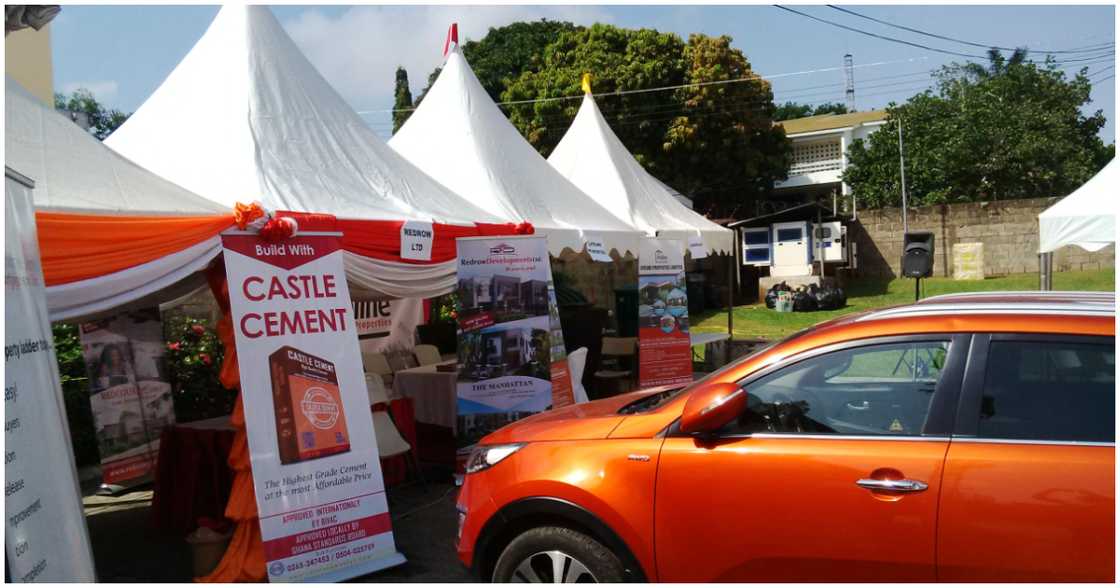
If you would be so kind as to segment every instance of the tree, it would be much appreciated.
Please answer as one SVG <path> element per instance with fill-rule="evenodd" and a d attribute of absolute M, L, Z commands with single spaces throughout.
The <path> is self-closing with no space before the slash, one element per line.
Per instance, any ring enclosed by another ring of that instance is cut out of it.
<path fill-rule="evenodd" d="M 677 97 L 687 110 L 673 120 L 666 135 L 665 150 L 672 171 L 665 175 L 679 190 L 693 198 L 694 204 L 716 216 L 736 216 L 743 206 L 770 192 L 775 181 L 785 179 L 791 156 L 791 147 L 782 127 L 773 124 L 775 109 L 771 85 L 754 74 L 742 51 L 730 48 L 731 37 L 714 37 L 692 34 L 685 52 L 689 85 L 677 91 Z M 714 82 L 751 78 L 757 78 L 751 82 L 718 84 Z"/>
<path fill-rule="evenodd" d="M 68 97 L 60 93 L 55 93 L 55 109 L 73 112 L 85 113 L 89 121 L 89 130 L 98 140 L 103 140 L 126 121 L 129 115 L 115 109 L 109 109 L 100 104 L 89 89 L 79 88 Z"/>
<path fill-rule="evenodd" d="M 513 124 L 542 155 L 548 156 L 567 130 L 580 106 L 581 78 L 586 71 L 592 73 L 592 85 L 600 110 L 622 142 L 650 173 L 693 198 L 698 211 L 719 215 L 733 214 L 739 206 L 750 206 L 751 199 L 770 190 L 773 179 L 784 178 L 790 148 L 781 128 L 773 125 L 774 108 L 769 84 L 754 74 L 743 53 L 730 47 L 730 38 L 693 35 L 686 44 L 678 35 L 647 29 L 627 29 L 601 24 L 585 27 L 542 21 L 492 29 L 481 42 L 464 44 L 464 54 L 491 97 L 507 104 L 503 107 Z M 736 82 L 675 90 L 641 91 L 694 83 L 731 81 Z M 514 46 L 511 55 L 493 55 Z"/>
<path fill-rule="evenodd" d="M 895 206 L 900 202 L 899 178 L 898 125 L 902 122 L 909 201 L 914 205 L 1067 195 L 1094 175 L 1112 156 L 1098 135 L 1106 120 L 1100 110 L 1088 117 L 1080 109 L 1090 102 L 1090 85 L 1084 69 L 1070 79 L 1050 57 L 1042 64 L 1027 61 L 1021 49 L 1007 59 L 993 49 L 986 67 L 976 63 L 954 64 L 942 68 L 937 75 L 937 88 L 912 97 L 905 103 L 888 105 L 888 121 L 866 140 L 855 140 L 849 152 L 850 165 L 843 177 L 866 207 Z"/>
<path fill-rule="evenodd" d="M 407 71 L 402 67 L 398 67 L 395 76 L 395 97 L 392 116 L 393 120 L 393 133 L 395 134 L 408 118 L 411 114 L 411 109 L 413 105 L 412 95 L 410 90 Z"/>
<path fill-rule="evenodd" d="M 827 103 L 815 106 L 788 101 L 783 104 L 777 106 L 774 117 L 775 121 L 782 121 L 827 114 L 847 114 L 848 110 L 846 105 L 842 103 Z"/>

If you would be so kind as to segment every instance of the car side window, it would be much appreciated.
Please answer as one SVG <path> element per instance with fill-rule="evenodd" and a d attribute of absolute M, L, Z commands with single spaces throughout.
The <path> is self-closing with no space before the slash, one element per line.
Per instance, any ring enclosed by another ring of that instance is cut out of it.
<path fill-rule="evenodd" d="M 722 432 L 728 434 L 771 433 L 900 436 L 921 434 L 935 389 L 945 365 L 949 344 L 947 340 L 880 344 L 835 351 L 801 361 L 746 385 L 747 408 L 737 421 L 728 425 Z"/>
<path fill-rule="evenodd" d="M 1008 341 L 994 340 L 990 342 L 977 431 L 977 438 L 1021 440 L 1110 442 L 1115 441 L 1115 345 L 1070 342 Z"/>

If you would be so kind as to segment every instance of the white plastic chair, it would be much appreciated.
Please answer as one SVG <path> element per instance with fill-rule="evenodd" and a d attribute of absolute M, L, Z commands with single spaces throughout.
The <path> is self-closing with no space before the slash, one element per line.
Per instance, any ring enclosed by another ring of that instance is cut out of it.
<path fill-rule="evenodd" d="M 573 393 L 574 403 L 578 404 L 589 401 L 586 390 L 581 382 L 586 364 L 588 350 L 586 347 L 582 347 L 568 354 L 567 358 Z"/>
<path fill-rule="evenodd" d="M 414 353 L 418 361 L 421 366 L 436 364 L 442 362 L 442 357 L 437 346 L 426 344 L 416 345 L 414 349 Z"/>
<path fill-rule="evenodd" d="M 393 371 L 385 354 L 378 352 L 362 352 L 362 360 L 364 371 L 368 374 L 377 374 L 382 380 L 383 384 L 388 385 L 392 382 Z"/>
<path fill-rule="evenodd" d="M 410 444 L 402 436 L 392 420 L 388 411 L 383 410 L 373 411 L 372 407 L 377 404 L 382 403 L 388 404 L 389 400 L 382 380 L 377 374 L 366 374 L 365 378 L 366 382 L 368 399 L 370 407 L 377 446 L 380 458 L 389 458 L 408 453 L 408 460 L 415 469 L 418 476 L 423 482 L 423 478 L 417 457 Z"/>

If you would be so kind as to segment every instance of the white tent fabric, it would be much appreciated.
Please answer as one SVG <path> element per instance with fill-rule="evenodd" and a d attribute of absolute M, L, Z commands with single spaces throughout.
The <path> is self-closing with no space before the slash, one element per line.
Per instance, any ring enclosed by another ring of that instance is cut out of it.
<path fill-rule="evenodd" d="M 454 51 L 417 109 L 390 140 L 389 145 L 436 179 L 491 213 L 508 221 L 532 223 L 537 233 L 548 237 L 550 253 L 557 256 L 565 247 L 580 252 L 589 236 L 601 238 L 608 249 L 636 254 L 640 231 L 611 214 L 553 169 L 519 133 L 490 98 L 461 54 Z"/>
<path fill-rule="evenodd" d="M 37 211 L 121 215 L 210 215 L 228 213 L 227 209 L 164 180 L 115 153 L 75 124 L 35 98 L 10 78 L 6 80 L 5 117 L 5 164 L 35 181 L 34 202 Z M 182 251 L 151 262 L 99 277 L 46 288 L 51 321 L 85 317 L 143 300 L 168 288 L 179 291 L 196 287 L 204 281 L 196 272 L 206 267 L 222 250 L 216 236 Z"/>
<path fill-rule="evenodd" d="M 1075 191 L 1039 214 L 1040 253 L 1052 252 L 1066 245 L 1076 245 L 1088 251 L 1097 251 L 1115 242 L 1117 202 L 1120 197 L 1117 187 L 1120 183 L 1120 168 L 1114 159 L 1092 178 Z"/>
<path fill-rule="evenodd" d="M 109 149 L 74 123 L 34 97 L 9 77 L 6 81 L 5 96 L 5 164 L 35 181 L 34 203 L 37 210 L 86 213 L 118 213 L 162 215 L 203 215 L 228 213 L 230 209 L 200 197 L 151 173 Z"/>
<path fill-rule="evenodd" d="M 566 178 L 621 220 L 641 229 L 651 236 L 680 240 L 686 250 L 689 236 L 700 236 L 708 252 L 728 252 L 732 250 L 733 233 L 683 206 L 664 186 L 638 163 L 610 128 L 590 94 L 584 96 L 582 105 L 571 126 L 548 159 L 549 163 Z"/>
<path fill-rule="evenodd" d="M 385 145 L 313 67 L 265 6 L 230 5 L 223 7 L 203 36 L 149 99 L 105 143 L 113 149 L 159 175 L 229 209 L 236 203 L 258 200 L 271 209 L 332 214 L 339 218 L 390 220 L 433 220 L 446 223 L 501 222 L 429 177 Z"/>

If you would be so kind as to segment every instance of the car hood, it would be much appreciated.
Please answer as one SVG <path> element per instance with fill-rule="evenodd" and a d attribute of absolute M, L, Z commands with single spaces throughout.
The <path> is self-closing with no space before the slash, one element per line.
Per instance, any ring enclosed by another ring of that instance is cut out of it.
<path fill-rule="evenodd" d="M 483 438 L 479 444 L 491 444 L 521 442 L 581 440 L 606 438 L 627 416 L 618 414 L 619 409 L 639 399 L 661 392 L 665 388 L 652 388 L 609 398 L 546 411 L 514 422 Z"/>

